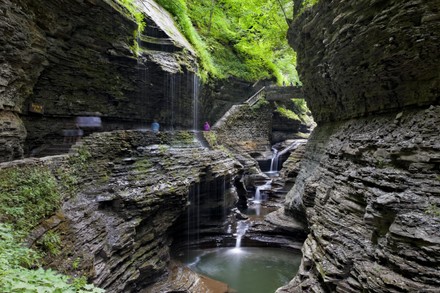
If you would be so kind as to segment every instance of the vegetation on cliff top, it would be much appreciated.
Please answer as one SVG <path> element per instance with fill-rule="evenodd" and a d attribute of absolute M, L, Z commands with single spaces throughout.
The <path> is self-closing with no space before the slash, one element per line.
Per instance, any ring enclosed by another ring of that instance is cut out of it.
<path fill-rule="evenodd" d="M 202 77 L 210 76 L 216 78 L 235 77 L 250 81 L 275 78 L 279 84 L 296 84 L 300 83 L 295 67 L 296 61 L 296 54 L 288 44 L 286 37 L 288 27 L 287 18 L 293 16 L 293 1 L 288 0 L 155 0 L 174 16 L 180 29 L 195 48 L 200 58 Z M 126 7 L 135 17 L 136 13 L 133 9 L 133 0 L 117 0 Z"/>
<path fill-rule="evenodd" d="M 300 83 L 295 68 L 296 60 L 296 54 L 288 44 L 286 36 L 288 27 L 287 18 L 293 16 L 293 1 L 287 0 L 187 0 L 189 15 L 206 45 L 213 58 L 215 64 L 223 76 L 234 76 L 250 81 L 275 77 L 279 84 Z M 163 2 L 168 0 L 160 0 Z"/>

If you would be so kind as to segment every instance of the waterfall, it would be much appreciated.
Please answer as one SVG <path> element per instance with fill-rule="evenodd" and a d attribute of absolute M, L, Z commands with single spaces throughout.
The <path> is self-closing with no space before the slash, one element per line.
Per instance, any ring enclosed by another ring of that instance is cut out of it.
<path fill-rule="evenodd" d="M 294 140 L 293 143 L 288 146 L 280 152 L 279 151 L 278 156 L 280 156 L 284 154 L 288 151 L 292 149 L 295 149 L 301 145 L 306 143 L 307 141 L 307 139 L 296 139 L 298 140 Z"/>
<path fill-rule="evenodd" d="M 278 167 L 279 157 L 283 155 L 290 150 L 295 149 L 299 146 L 306 143 L 308 141 L 305 139 L 296 139 L 298 140 L 294 140 L 293 143 L 292 143 L 281 151 L 276 150 L 278 149 L 272 148 L 272 152 L 273 151 L 271 162 L 270 172 L 276 172 L 278 171 Z"/>
<path fill-rule="evenodd" d="M 262 185 L 264 186 L 258 186 L 256 189 L 256 190 L 253 202 L 256 203 L 261 203 L 261 188 L 266 185 Z"/>
<path fill-rule="evenodd" d="M 198 100 L 199 92 L 199 79 L 197 75 L 195 73 L 193 76 L 193 130 L 196 131 L 198 130 L 199 126 L 199 98 Z"/>
<path fill-rule="evenodd" d="M 253 203 L 261 203 L 262 201 L 261 191 L 264 190 L 271 189 L 272 180 L 270 180 L 263 185 L 257 186 L 256 189 L 253 201 Z"/>
<path fill-rule="evenodd" d="M 249 223 L 247 221 L 243 220 L 244 221 L 238 221 L 237 224 L 236 231 L 236 235 L 237 235 L 235 248 L 239 249 L 241 246 L 241 241 L 242 239 L 249 227 Z"/>
<path fill-rule="evenodd" d="M 272 156 L 270 170 L 270 172 L 274 172 L 278 171 L 278 159 L 279 157 L 278 150 L 274 148 L 272 148 L 273 153 Z"/>
<path fill-rule="evenodd" d="M 174 130 L 175 122 L 175 99 L 177 91 L 176 88 L 176 74 L 166 73 L 164 79 L 165 79 L 164 84 L 164 94 L 166 106 L 168 114 L 167 121 L 166 121 L 169 126 L 170 130 Z"/>

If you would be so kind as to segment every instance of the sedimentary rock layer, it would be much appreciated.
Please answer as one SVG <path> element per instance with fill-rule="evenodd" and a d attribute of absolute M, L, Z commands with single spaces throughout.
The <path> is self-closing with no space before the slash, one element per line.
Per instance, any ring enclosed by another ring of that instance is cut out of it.
<path fill-rule="evenodd" d="M 289 193 L 287 204 L 291 213 L 295 214 L 295 206 L 304 206 L 311 231 L 303 247 L 303 260 L 300 272 L 291 285 L 282 292 L 358 292 L 362 290 L 377 292 L 435 292 L 440 286 L 438 269 L 440 258 L 440 179 L 439 175 L 440 155 L 440 106 L 396 115 L 385 115 L 325 125 L 316 129 L 309 140 L 302 169 L 294 187 Z"/>
<path fill-rule="evenodd" d="M 60 253 L 46 258 L 48 265 L 62 272 L 76 276 L 83 275 L 98 286 L 106 289 L 106 292 L 136 292 L 155 282 L 166 273 L 169 260 L 169 250 L 175 231 L 171 229 L 190 203 L 189 198 L 191 188 L 196 185 L 204 185 L 224 179 L 223 190 L 229 194 L 234 194 L 235 187 L 231 184 L 241 165 L 225 152 L 209 150 L 200 146 L 190 132 L 179 132 L 154 134 L 150 132 L 132 131 L 117 131 L 119 132 L 95 134 L 83 140 L 69 156 L 48 157 L 40 159 L 30 159 L 3 164 L 1 168 L 12 168 L 18 164 L 38 164 L 42 162 L 53 170 L 64 198 L 62 206 L 52 218 L 46 220 L 31 233 L 29 242 L 36 244 L 45 233 L 50 230 L 60 236 L 62 245 Z M 210 196 L 211 194 L 200 194 L 200 197 Z"/>
<path fill-rule="evenodd" d="M 165 32 L 154 20 L 158 19 L 170 26 L 174 24 L 172 17 L 154 3 L 155 9 L 146 17 L 147 27 L 141 33 L 133 16 L 115 0 L 87 0 L 81 1 L 59 0 L 5 0 L 0 3 L 0 112 L 14 113 L 18 121 L 22 120 L 27 130 L 27 137 L 20 130 L 4 135 L 0 130 L 0 139 L 7 139 L 12 135 L 17 148 L 0 149 L 0 161 L 6 161 L 11 157 L 21 157 L 23 153 L 61 136 L 61 130 L 75 128 L 75 116 L 102 116 L 104 130 L 123 129 L 149 125 L 155 117 L 164 125 L 192 127 L 193 80 L 196 62 L 190 46 L 176 28 L 168 27 Z M 149 36 L 166 44 L 155 46 Z M 150 1 L 141 7 L 149 8 Z M 22 147 L 26 137 L 26 148 Z"/>
<path fill-rule="evenodd" d="M 433 101 L 439 104 L 440 84 L 440 46 L 439 35 L 440 27 L 438 1 L 434 0 L 388 1 L 363 0 L 359 1 L 320 1 L 311 9 L 305 11 L 295 19 L 289 31 L 289 42 L 298 53 L 298 68 L 309 107 L 312 111 L 315 121 L 319 122 L 339 120 L 387 111 L 413 105 L 430 105 Z"/>
<path fill-rule="evenodd" d="M 365 1 L 321 1 L 297 17 L 289 32 L 290 42 L 298 52 L 299 69 L 307 102 L 318 124 L 307 146 L 302 166 L 294 187 L 287 196 L 286 212 L 296 217 L 301 217 L 305 211 L 310 233 L 303 247 L 303 260 L 299 273 L 291 283 L 277 292 L 437 292 L 439 287 L 440 241 L 440 127 L 439 84 L 440 12 L 436 1 Z"/>

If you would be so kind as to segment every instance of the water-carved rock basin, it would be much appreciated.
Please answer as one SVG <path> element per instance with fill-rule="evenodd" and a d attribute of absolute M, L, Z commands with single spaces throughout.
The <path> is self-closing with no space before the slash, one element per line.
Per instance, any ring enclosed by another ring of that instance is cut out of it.
<path fill-rule="evenodd" d="M 189 268 L 198 273 L 228 284 L 231 289 L 229 292 L 248 293 L 269 293 L 286 284 L 296 275 L 301 261 L 301 255 L 300 251 L 275 248 L 249 247 L 243 247 L 239 248 L 221 248 L 190 250 L 180 253 L 177 259 L 187 265 Z"/>

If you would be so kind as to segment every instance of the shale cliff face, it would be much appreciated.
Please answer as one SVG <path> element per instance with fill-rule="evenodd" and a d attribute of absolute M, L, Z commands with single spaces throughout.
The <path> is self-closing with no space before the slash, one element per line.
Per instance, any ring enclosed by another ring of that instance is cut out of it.
<path fill-rule="evenodd" d="M 142 7 L 146 10 L 146 28 L 136 36 L 137 24 L 128 11 L 114 0 L 51 0 L 47 1 L 5 0 L 0 3 L 0 54 L 1 58 L 0 79 L 0 143 L 0 162 L 17 158 L 48 141 L 61 137 L 61 130 L 75 128 L 75 116 L 101 116 L 103 130 L 124 129 L 136 127 L 147 127 L 155 117 L 163 126 L 184 127 L 192 126 L 192 109 L 196 61 L 192 48 L 174 26 L 172 17 L 152 1 L 146 1 Z"/>
<path fill-rule="evenodd" d="M 166 274 L 169 261 L 169 250 L 175 231 L 176 221 L 188 207 L 195 188 L 201 185 L 211 189 L 211 193 L 200 193 L 198 201 L 208 201 L 213 195 L 216 187 L 221 180 L 223 194 L 215 196 L 223 203 L 225 194 L 234 195 L 235 189 L 232 183 L 241 165 L 224 152 L 208 150 L 200 146 L 191 133 L 185 132 L 163 133 L 156 135 L 150 132 L 132 131 L 117 131 L 110 133 L 95 134 L 83 140 L 81 145 L 77 145 L 70 155 L 47 157 L 43 159 L 29 159 L 0 164 L 0 173 L 9 168 L 34 167 L 44 164 L 51 169 L 64 197 L 63 205 L 54 216 L 46 220 L 34 230 L 28 242 L 38 245 L 40 239 L 50 230 L 60 236 L 62 243 L 60 254 L 46 259 L 48 265 L 62 272 L 73 275 L 83 275 L 98 286 L 106 289 L 106 292 L 136 292 L 155 282 Z M 179 222 L 182 227 L 182 231 L 188 227 Z"/>
<path fill-rule="evenodd" d="M 439 287 L 440 239 L 440 163 L 439 48 L 440 12 L 436 1 L 320 1 L 317 5 L 297 16 L 289 32 L 291 44 L 298 52 L 299 68 L 307 102 L 318 124 L 309 141 L 296 184 L 286 198 L 286 212 L 295 217 L 301 217 L 304 211 L 311 232 L 303 247 L 303 260 L 299 273 L 291 283 L 277 292 L 437 292 Z"/>

